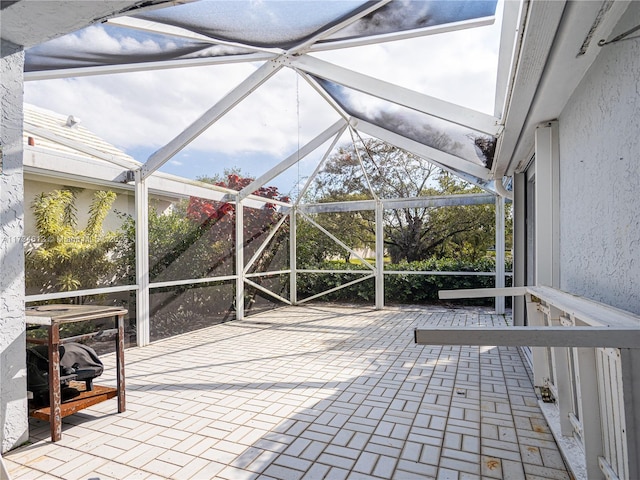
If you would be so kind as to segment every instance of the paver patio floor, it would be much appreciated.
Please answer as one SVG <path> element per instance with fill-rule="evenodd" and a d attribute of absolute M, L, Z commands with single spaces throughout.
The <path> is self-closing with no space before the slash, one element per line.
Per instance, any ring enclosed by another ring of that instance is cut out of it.
<path fill-rule="evenodd" d="M 389 307 L 379 311 L 369 308 L 316 305 L 281 309 L 152 343 L 149 347 L 126 349 L 127 412 L 117 414 L 115 398 L 64 419 L 62 440 L 54 444 L 49 441 L 49 425 L 42 421 L 32 421 L 31 444 L 7 453 L 4 458 L 13 479 L 223 479 L 414 479 L 443 478 L 568 479 L 567 471 L 537 403 L 536 395 L 517 348 L 507 347 L 450 347 L 414 345 L 413 328 L 428 325 L 505 325 L 505 317 L 479 309 L 448 309 L 440 307 Z M 115 385 L 114 355 L 104 355 L 106 370 L 97 383 Z"/>

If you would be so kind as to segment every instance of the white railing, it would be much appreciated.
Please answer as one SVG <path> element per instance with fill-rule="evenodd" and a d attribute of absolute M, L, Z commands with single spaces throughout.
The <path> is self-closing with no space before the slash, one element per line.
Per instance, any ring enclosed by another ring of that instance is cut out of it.
<path fill-rule="evenodd" d="M 507 345 L 533 348 L 534 384 L 541 394 L 541 407 L 573 473 L 576 478 L 599 478 L 629 480 L 640 478 L 640 316 L 548 287 L 513 287 L 515 288 L 441 291 L 440 298 L 464 298 L 501 295 L 526 296 L 528 327 L 468 327 L 437 328 L 416 330 L 416 342 L 422 344 Z"/>

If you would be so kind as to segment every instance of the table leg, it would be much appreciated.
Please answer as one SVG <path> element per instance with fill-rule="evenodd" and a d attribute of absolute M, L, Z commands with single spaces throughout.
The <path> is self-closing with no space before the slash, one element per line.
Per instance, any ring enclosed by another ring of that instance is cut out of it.
<path fill-rule="evenodd" d="M 124 352 L 124 315 L 117 315 L 116 320 L 118 333 L 117 334 L 116 356 L 117 370 L 117 385 L 118 407 L 118 412 L 121 413 L 126 411 L 125 389 Z"/>
<path fill-rule="evenodd" d="M 59 330 L 59 326 L 55 323 L 48 327 L 48 346 L 49 368 L 49 397 L 50 419 L 51 440 L 54 442 L 61 440 L 61 401 L 60 372 L 59 363 L 60 359 L 59 350 L 60 341 Z"/>

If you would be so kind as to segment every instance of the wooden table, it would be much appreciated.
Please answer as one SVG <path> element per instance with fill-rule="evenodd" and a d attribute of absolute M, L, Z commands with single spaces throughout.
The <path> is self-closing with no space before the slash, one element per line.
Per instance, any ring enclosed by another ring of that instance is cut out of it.
<path fill-rule="evenodd" d="M 49 407 L 30 410 L 30 415 L 41 420 L 49 421 L 51 429 L 51 438 L 54 443 L 61 439 L 62 426 L 61 419 L 80 410 L 117 396 L 119 413 L 125 412 L 124 337 L 124 318 L 128 311 L 122 308 L 116 307 L 73 305 L 61 305 L 48 305 L 26 308 L 26 324 L 31 325 L 39 325 L 47 328 L 47 338 L 42 340 L 28 339 L 31 343 L 43 343 L 48 345 L 49 375 Z M 113 317 L 117 329 L 116 344 L 117 388 L 95 385 L 93 389 L 83 391 L 79 396 L 67 401 L 63 402 L 61 394 L 59 361 L 60 361 L 59 346 L 72 339 L 60 339 L 60 326 L 65 324 L 104 318 Z"/>

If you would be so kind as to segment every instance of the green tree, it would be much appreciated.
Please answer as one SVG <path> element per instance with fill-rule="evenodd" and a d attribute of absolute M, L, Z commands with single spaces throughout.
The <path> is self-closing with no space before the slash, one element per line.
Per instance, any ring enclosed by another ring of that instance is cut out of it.
<path fill-rule="evenodd" d="M 407 198 L 451 194 L 476 193 L 482 190 L 452 176 L 422 159 L 378 140 L 368 139 L 358 146 L 343 147 L 329 159 L 326 166 L 315 181 L 313 195 L 316 201 L 335 201 L 339 199 L 358 198 Z M 437 254 L 453 255 L 470 260 L 480 258 L 493 243 L 494 209 L 492 205 L 475 206 L 412 208 L 384 210 L 384 243 L 392 263 L 409 262 L 425 259 Z M 341 231 L 349 231 L 350 239 L 360 240 L 364 243 L 372 242 L 374 231 L 373 214 L 349 213 L 350 227 Z M 353 220 L 358 214 L 362 218 L 361 222 Z M 320 219 L 321 224 L 330 231 L 330 222 L 326 227 Z"/>
<path fill-rule="evenodd" d="M 88 211 L 89 217 L 85 229 L 77 229 L 77 216 L 76 197 L 79 189 L 62 189 L 38 195 L 31 206 L 35 218 L 38 237 L 25 251 L 26 279 L 27 289 L 43 292 L 68 291 L 94 288 L 114 280 L 115 266 L 110 254 L 117 243 L 118 236 L 116 232 L 103 232 L 103 223 L 117 195 L 110 191 L 96 191 Z"/>

